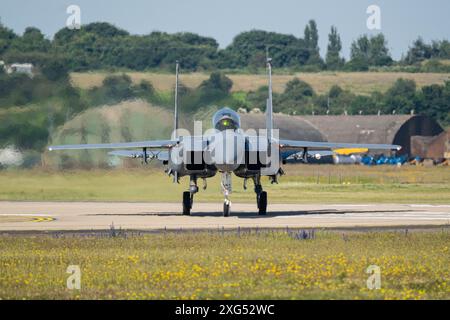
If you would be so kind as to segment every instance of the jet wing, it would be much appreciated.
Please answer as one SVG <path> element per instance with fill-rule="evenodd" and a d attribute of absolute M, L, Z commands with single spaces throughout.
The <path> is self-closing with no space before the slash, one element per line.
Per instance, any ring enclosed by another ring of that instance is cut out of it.
<path fill-rule="evenodd" d="M 144 158 L 144 152 L 142 151 L 126 150 L 119 150 L 115 151 L 112 151 L 108 153 L 110 155 L 122 157 L 135 158 Z M 153 158 L 151 159 L 155 158 L 161 161 L 168 161 L 169 159 L 169 155 L 168 151 L 148 151 L 147 153 L 147 157 L 148 159 Z"/>
<path fill-rule="evenodd" d="M 179 142 L 175 140 L 154 140 L 152 141 L 131 142 L 121 143 L 94 144 L 63 145 L 51 146 L 47 149 L 50 151 L 59 150 L 72 150 L 95 149 L 120 149 L 125 148 L 125 149 L 129 148 L 131 149 L 135 148 L 162 149 L 167 149 L 173 147 Z"/>
<path fill-rule="evenodd" d="M 316 142 L 306 141 L 286 140 L 279 140 L 279 145 L 281 150 L 297 150 L 301 149 L 316 150 L 329 150 L 353 148 L 358 149 L 381 150 L 401 150 L 401 146 L 397 145 L 383 144 L 366 144 L 344 143 Z"/>

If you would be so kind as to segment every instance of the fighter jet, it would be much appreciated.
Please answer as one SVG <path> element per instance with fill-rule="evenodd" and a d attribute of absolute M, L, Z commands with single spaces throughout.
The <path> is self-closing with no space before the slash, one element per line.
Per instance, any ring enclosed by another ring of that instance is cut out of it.
<path fill-rule="evenodd" d="M 243 179 L 245 190 L 249 179 L 253 181 L 254 190 L 259 215 L 267 215 L 267 192 L 262 189 L 261 177 L 268 176 L 271 183 L 278 183 L 278 178 L 285 173 L 282 168 L 283 161 L 295 154 L 300 155 L 305 163 L 312 157 L 320 157 L 321 153 L 344 148 L 353 148 L 373 150 L 400 150 L 401 146 L 384 144 L 361 144 L 284 140 L 279 138 L 278 129 L 273 127 L 272 78 L 272 60 L 268 57 L 267 62 L 268 86 L 268 98 L 266 104 L 266 128 L 262 130 L 243 130 L 238 113 L 229 108 L 225 107 L 216 112 L 212 118 L 212 129 L 192 135 L 178 127 L 178 96 L 179 62 L 176 63 L 174 114 L 174 129 L 171 139 L 134 142 L 95 144 L 63 145 L 48 147 L 49 151 L 58 150 L 103 149 L 117 149 L 108 154 L 116 156 L 142 159 L 143 163 L 148 163 L 155 158 L 162 162 L 168 175 L 173 177 L 173 182 L 178 183 L 181 177 L 189 177 L 189 189 L 183 193 L 182 202 L 182 215 L 190 215 L 194 200 L 194 195 L 199 192 L 198 179 L 203 179 L 203 188 L 206 189 L 206 180 L 217 174 L 221 174 L 221 186 L 224 197 L 223 214 L 226 217 L 230 215 L 230 195 L 232 191 L 232 174 Z"/>

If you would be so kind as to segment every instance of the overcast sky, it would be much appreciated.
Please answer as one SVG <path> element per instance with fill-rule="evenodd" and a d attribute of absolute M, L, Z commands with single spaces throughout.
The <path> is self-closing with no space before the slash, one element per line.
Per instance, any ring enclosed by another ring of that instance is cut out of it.
<path fill-rule="evenodd" d="M 410 44 L 420 35 L 427 41 L 434 39 L 450 39 L 450 0 L 444 0 L 307 0 L 223 0 L 219 1 L 211 0 L 61 0 L 0 0 L 0 18 L 2 23 L 21 34 L 27 26 L 39 27 L 50 39 L 55 32 L 64 27 L 68 16 L 65 9 L 73 3 L 81 7 L 81 24 L 97 21 L 109 22 L 134 34 L 146 34 L 156 30 L 170 32 L 189 31 L 216 38 L 221 47 L 226 47 L 239 32 L 255 29 L 260 29 L 290 34 L 302 37 L 305 24 L 310 19 L 316 19 L 319 28 L 320 44 L 322 55 L 326 50 L 328 32 L 332 25 L 336 25 L 343 41 L 344 55 L 348 56 L 350 43 L 361 34 L 375 34 L 367 29 L 366 22 L 368 15 L 366 11 L 368 6 L 374 4 L 381 8 L 381 31 L 386 35 L 392 55 L 396 60 L 405 52 Z"/>

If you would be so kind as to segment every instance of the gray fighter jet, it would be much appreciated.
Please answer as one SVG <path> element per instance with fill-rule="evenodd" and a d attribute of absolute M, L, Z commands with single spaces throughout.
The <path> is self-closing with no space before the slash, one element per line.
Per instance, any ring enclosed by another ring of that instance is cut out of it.
<path fill-rule="evenodd" d="M 178 86 L 179 64 L 176 64 L 174 130 L 171 139 L 118 143 L 68 145 L 50 146 L 48 150 L 105 149 L 120 149 L 108 153 L 117 156 L 142 159 L 145 164 L 154 159 L 161 161 L 166 167 L 166 173 L 173 178 L 174 182 L 179 183 L 180 178 L 186 176 L 190 177 L 189 190 L 183 193 L 182 208 L 183 215 L 190 215 L 194 196 L 199 190 L 197 182 L 199 178 L 203 180 L 203 188 L 206 189 L 206 180 L 220 173 L 222 190 L 224 195 L 223 216 L 229 216 L 231 203 L 229 197 L 232 191 L 231 177 L 232 173 L 244 180 L 244 189 L 247 189 L 247 179 L 253 180 L 256 201 L 259 215 L 265 215 L 267 211 L 267 193 L 262 188 L 261 177 L 266 176 L 270 178 L 271 183 L 277 183 L 279 176 L 283 175 L 282 164 L 284 160 L 293 155 L 301 157 L 306 163 L 309 157 L 319 156 L 325 152 L 329 152 L 335 149 L 350 148 L 363 148 L 373 150 L 401 150 L 399 145 L 337 143 L 285 140 L 278 138 L 278 129 L 273 128 L 272 81 L 272 68 L 271 59 L 267 59 L 268 81 L 268 96 L 266 108 L 266 130 L 248 130 L 244 131 L 241 127 L 239 114 L 227 107 L 223 108 L 216 112 L 212 119 L 213 128 L 205 132 L 201 131 L 197 134 L 192 135 L 178 128 Z"/>

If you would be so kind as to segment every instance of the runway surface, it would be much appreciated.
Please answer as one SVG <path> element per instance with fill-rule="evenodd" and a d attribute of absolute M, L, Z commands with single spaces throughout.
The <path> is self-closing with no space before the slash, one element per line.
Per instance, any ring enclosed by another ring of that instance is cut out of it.
<path fill-rule="evenodd" d="M 181 204 L 175 203 L 82 202 L 0 202 L 0 231 L 25 230 L 43 231 L 48 230 L 94 230 L 109 229 L 112 223 L 116 228 L 129 229 L 195 229 L 251 227 L 270 228 L 281 227 L 303 228 L 318 227 L 359 227 L 382 226 L 414 226 L 443 225 L 450 224 L 450 205 L 402 204 L 356 204 L 352 205 L 332 204 L 272 204 L 268 206 L 268 216 L 258 216 L 256 211 L 255 204 L 245 204 L 233 203 L 231 216 L 226 218 L 222 216 L 222 205 L 217 203 L 195 203 L 191 216 L 181 216 Z"/>

